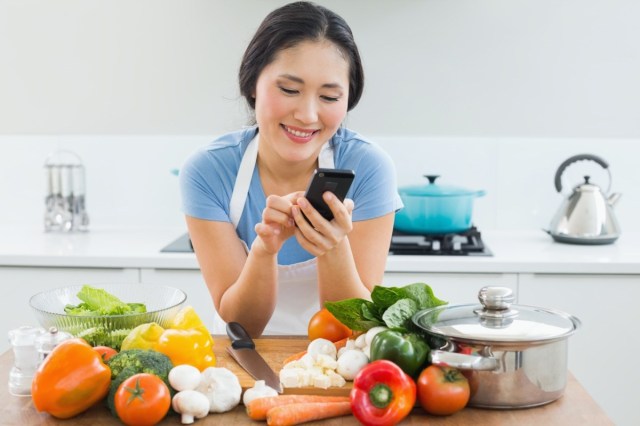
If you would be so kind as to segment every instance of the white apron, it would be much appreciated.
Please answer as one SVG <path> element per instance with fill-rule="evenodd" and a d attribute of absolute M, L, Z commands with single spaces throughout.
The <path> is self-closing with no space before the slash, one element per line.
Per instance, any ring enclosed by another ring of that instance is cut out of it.
<path fill-rule="evenodd" d="M 277 304 L 273 314 L 263 333 L 265 335 L 306 335 L 309 320 L 313 314 L 320 309 L 317 281 L 316 257 L 304 262 L 288 265 L 278 265 L 278 285 Z M 249 191 L 250 184 L 256 164 L 259 141 L 259 133 L 249 144 L 240 165 L 230 202 L 230 217 L 235 228 L 239 223 Z M 318 161 L 320 168 L 334 168 L 333 150 L 327 141 L 321 150 Z M 215 311 L 213 334 L 226 334 L 226 324 Z M 245 243 L 245 248 L 248 253 L 248 248 Z"/>

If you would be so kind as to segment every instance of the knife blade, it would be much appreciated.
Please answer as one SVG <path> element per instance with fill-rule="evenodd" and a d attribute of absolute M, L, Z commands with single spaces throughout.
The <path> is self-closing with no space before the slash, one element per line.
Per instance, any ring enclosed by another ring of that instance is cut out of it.
<path fill-rule="evenodd" d="M 226 326 L 226 331 L 231 341 L 231 345 L 227 350 L 234 360 L 256 380 L 264 380 L 266 385 L 274 389 L 279 393 L 283 392 L 279 377 L 255 349 L 255 343 L 241 324 L 237 322 L 229 322 Z"/>

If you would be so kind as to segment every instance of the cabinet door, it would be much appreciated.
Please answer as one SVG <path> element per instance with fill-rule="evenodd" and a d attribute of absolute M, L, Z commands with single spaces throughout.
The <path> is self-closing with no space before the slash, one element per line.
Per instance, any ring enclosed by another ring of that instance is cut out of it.
<path fill-rule="evenodd" d="M 148 284 L 159 284 L 171 286 L 183 290 L 187 296 L 186 304 L 191 305 L 209 330 L 213 329 L 214 316 L 215 310 L 211 296 L 205 283 L 200 270 L 164 269 L 141 269 L 141 282 Z"/>
<path fill-rule="evenodd" d="M 628 275 L 572 275 L 544 274 L 521 274 L 519 282 L 520 303 L 529 305 L 558 309 L 576 316 L 583 324 L 569 340 L 569 369 L 607 413 L 614 423 L 622 425 L 640 424 L 640 413 L 636 405 L 640 391 L 640 371 L 634 360 L 636 354 L 640 353 L 640 342 L 637 331 L 640 324 L 640 312 L 638 305 L 640 298 L 640 276 Z"/>
<path fill-rule="evenodd" d="M 477 273 L 472 274 L 444 273 L 415 273 L 393 272 L 384 274 L 384 286 L 397 287 L 419 282 L 427 283 L 433 290 L 435 295 L 439 298 L 446 301 L 451 305 L 456 304 L 460 304 L 479 303 L 477 296 L 480 289 L 485 286 L 493 286 L 508 287 L 512 289 L 517 298 L 517 290 L 518 278 L 517 274 L 499 274 Z"/>
<path fill-rule="evenodd" d="M 125 269 L 117 268 L 111 269 L 89 268 L 60 268 L 38 267 L 0 267 L 0 281 L 3 295 L 0 299 L 0 314 L 3 319 L 0 328 L 0 332 L 3 337 L 0 341 L 0 352 L 9 349 L 9 344 L 7 340 L 8 331 L 23 325 L 39 326 L 29 304 L 29 299 L 36 293 L 50 289 L 72 285 L 111 283 L 138 283 L 139 277 L 138 269 Z"/>

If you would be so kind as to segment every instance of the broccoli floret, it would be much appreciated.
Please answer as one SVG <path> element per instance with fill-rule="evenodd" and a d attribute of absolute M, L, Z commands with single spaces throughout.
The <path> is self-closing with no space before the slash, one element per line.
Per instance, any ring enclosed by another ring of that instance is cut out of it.
<path fill-rule="evenodd" d="M 107 404 L 113 415 L 117 417 L 114 404 L 115 394 L 120 384 L 128 378 L 139 373 L 146 373 L 153 374 L 161 378 L 165 383 L 169 389 L 173 398 L 174 391 L 169 384 L 168 377 L 169 371 L 174 367 L 171 361 L 166 355 L 153 350 L 131 349 L 120 352 L 109 359 L 107 363 L 111 370 L 111 384 L 107 400 Z"/>
<path fill-rule="evenodd" d="M 136 373 L 147 373 L 154 374 L 160 377 L 165 381 L 168 379 L 168 374 L 173 365 L 170 359 L 165 355 L 159 352 L 153 350 L 137 349 L 131 349 L 120 352 L 109 359 L 107 363 L 111 370 L 111 376 L 113 381 L 126 367 L 132 367 Z"/>

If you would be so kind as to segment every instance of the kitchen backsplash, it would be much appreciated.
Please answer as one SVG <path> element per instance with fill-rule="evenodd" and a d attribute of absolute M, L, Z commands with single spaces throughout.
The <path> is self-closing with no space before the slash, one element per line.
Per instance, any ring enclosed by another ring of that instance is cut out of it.
<path fill-rule="evenodd" d="M 423 174 L 439 174 L 441 183 L 473 189 L 485 189 L 488 195 L 475 200 L 473 221 L 481 229 L 541 229 L 547 226 L 563 198 L 554 188 L 554 175 L 559 165 L 570 156 L 581 153 L 595 154 L 609 162 L 612 179 L 612 191 L 623 194 L 615 209 L 623 233 L 640 231 L 640 199 L 637 187 L 637 160 L 640 156 L 640 144 L 638 140 L 483 138 L 422 137 L 378 137 L 367 135 L 385 149 L 396 162 L 399 185 L 426 183 Z M 125 136 L 0 136 L 0 192 L 2 199 L 0 218 L 2 225 L 43 228 L 45 185 L 44 164 L 48 155 L 59 149 L 71 150 L 81 157 L 86 170 L 86 206 L 91 222 L 88 229 L 119 228 L 162 228 L 185 227 L 180 207 L 177 178 L 173 172 L 193 150 L 211 140 L 212 136 Z M 567 191 L 582 180 L 582 174 L 589 174 L 596 183 L 608 186 L 608 175 L 594 162 L 581 162 L 565 172 Z"/>

